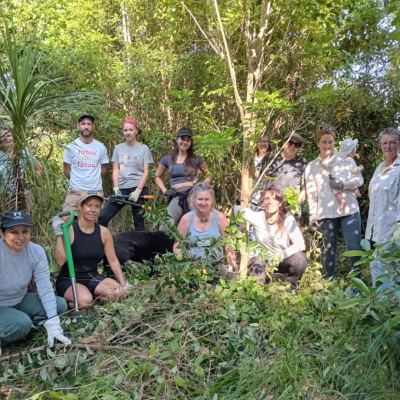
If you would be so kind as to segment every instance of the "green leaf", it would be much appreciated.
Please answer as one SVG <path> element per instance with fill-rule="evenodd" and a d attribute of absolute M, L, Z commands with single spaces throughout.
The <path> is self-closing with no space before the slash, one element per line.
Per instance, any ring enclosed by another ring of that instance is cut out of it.
<path fill-rule="evenodd" d="M 392 328 L 399 324 L 400 322 L 400 315 L 397 316 L 393 318 L 391 318 L 390 323 L 391 324 L 389 324 L 391 328 Z"/>
<path fill-rule="evenodd" d="M 373 333 L 374 333 L 382 329 L 383 325 L 375 325 L 377 326 L 373 326 L 369 328 L 370 332 Z"/>
<path fill-rule="evenodd" d="M 195 360 L 194 363 L 196 365 L 198 365 L 203 361 L 204 357 L 201 353 Z"/>
<path fill-rule="evenodd" d="M 177 375 L 174 376 L 174 381 L 178 386 L 185 387 L 186 385 L 186 381 L 184 379 Z"/>
<path fill-rule="evenodd" d="M 51 390 L 49 394 L 54 398 L 60 398 L 65 395 L 64 394 L 62 391 L 60 391 L 56 392 L 52 391 Z"/>
<path fill-rule="evenodd" d="M 149 352 L 150 356 L 154 356 L 154 355 L 156 351 L 156 344 L 154 343 L 152 343 L 150 347 L 150 351 Z"/>
<path fill-rule="evenodd" d="M 204 377 L 205 374 L 203 368 L 202 368 L 199 366 L 198 365 L 195 369 L 195 374 L 200 377 Z"/>
<path fill-rule="evenodd" d="M 346 349 L 352 352 L 354 352 L 356 350 L 355 347 L 354 347 L 351 345 L 346 343 L 345 345 L 344 345 Z"/>
<path fill-rule="evenodd" d="M 339 304 L 338 305 L 338 309 L 347 309 L 353 307 L 353 306 L 362 304 L 367 299 L 363 299 L 359 298 L 361 299 L 353 299 L 347 300 Z"/>
<path fill-rule="evenodd" d="M 371 250 L 371 246 L 370 241 L 366 239 L 362 239 L 360 243 L 362 248 L 366 251 Z"/>
<path fill-rule="evenodd" d="M 368 287 L 366 285 L 361 279 L 357 278 L 352 278 L 351 281 L 352 284 L 357 288 L 364 293 L 368 295 L 370 295 L 370 291 Z"/>
<path fill-rule="evenodd" d="M 113 320 L 117 327 L 120 328 L 122 327 L 122 321 L 117 317 L 113 317 Z"/>
<path fill-rule="evenodd" d="M 366 254 L 362 251 L 358 250 L 350 250 L 343 253 L 343 255 L 347 257 L 359 256 L 363 256 Z"/>
<path fill-rule="evenodd" d="M 351 278 L 355 276 L 359 275 L 360 271 L 358 270 L 354 270 L 350 272 L 347 276 L 349 278 Z"/>
<path fill-rule="evenodd" d="M 391 281 L 387 281 L 389 282 L 386 282 L 382 284 L 377 288 L 376 293 L 377 294 L 384 291 L 389 288 L 395 285 L 395 282 Z"/>

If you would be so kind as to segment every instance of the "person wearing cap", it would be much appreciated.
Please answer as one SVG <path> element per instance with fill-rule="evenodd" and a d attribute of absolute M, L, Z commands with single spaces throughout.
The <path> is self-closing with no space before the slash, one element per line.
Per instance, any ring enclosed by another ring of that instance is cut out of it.
<path fill-rule="evenodd" d="M 112 236 L 109 230 L 95 222 L 98 218 L 103 200 L 103 192 L 92 190 L 81 192 L 79 207 L 80 213 L 80 219 L 72 223 L 69 229 L 70 240 L 77 285 L 78 304 L 80 308 L 88 308 L 96 297 L 104 301 L 116 299 L 132 286 L 125 279 L 119 262 L 116 256 Z M 71 281 L 69 273 L 63 233 L 61 226 L 65 221 L 59 217 L 53 217 L 52 223 L 56 238 L 56 248 L 52 256 L 61 269 L 56 281 L 56 290 L 58 295 L 64 297 L 70 308 L 74 308 L 74 300 Z M 98 269 L 98 263 L 103 260 L 105 255 L 118 281 L 99 274 Z"/>
<path fill-rule="evenodd" d="M 193 134 L 192 130 L 186 127 L 183 127 L 178 130 L 172 153 L 167 155 L 162 158 L 155 174 L 155 182 L 164 194 L 169 197 L 168 213 L 173 218 L 169 221 L 171 226 L 177 225 L 183 215 L 190 211 L 187 198 L 193 186 L 197 180 L 197 173 L 200 168 L 205 176 L 204 183 L 209 184 L 212 178 L 207 166 L 203 158 L 194 154 L 193 139 L 192 141 Z M 167 170 L 169 171 L 171 189 L 167 189 L 162 181 L 162 177 Z M 165 231 L 165 226 L 160 229 Z"/>
<path fill-rule="evenodd" d="M 341 144 L 341 152 L 335 152 L 336 156 L 332 166 L 332 175 L 335 180 L 331 180 L 330 185 L 331 186 L 335 196 L 340 205 L 340 209 L 343 210 L 346 201 L 345 198 L 345 193 L 342 193 L 342 189 L 344 182 L 355 179 L 357 183 L 363 182 L 362 172 L 364 168 L 363 165 L 357 166 L 354 160 L 356 153 L 356 148 L 358 143 L 358 139 L 353 140 L 351 139 L 344 139 Z"/>
<path fill-rule="evenodd" d="M 292 133 L 284 137 L 284 144 L 282 152 L 279 154 L 270 153 L 264 157 L 261 163 L 261 171 L 267 179 L 264 190 L 267 190 L 270 186 L 279 187 L 283 193 L 289 187 L 300 190 L 299 199 L 299 203 L 302 203 L 306 199 L 305 184 L 305 170 L 308 163 L 306 159 L 297 154 L 304 141 L 303 137 L 297 133 Z"/>
<path fill-rule="evenodd" d="M 361 240 L 361 220 L 358 202 L 354 191 L 363 184 L 362 176 L 346 181 L 340 181 L 340 187 L 337 187 L 338 180 L 331 175 L 333 165 L 337 156 L 334 152 L 335 131 L 328 129 L 322 129 L 317 134 L 317 145 L 320 151 L 318 158 L 310 162 L 307 166 L 305 174 L 307 192 L 307 196 L 309 204 L 310 222 L 311 227 L 316 230 L 320 226 L 324 235 L 323 264 L 327 278 L 334 278 L 336 270 L 336 256 L 337 248 L 339 227 L 342 230 L 347 250 L 361 250 L 360 242 Z M 336 199 L 332 189 L 340 189 L 344 197 L 346 202 L 342 210 Z M 349 257 L 350 270 L 354 270 L 354 263 L 360 260 L 358 256 Z"/>
<path fill-rule="evenodd" d="M 377 167 L 369 184 L 369 197 L 370 203 L 365 238 L 372 241 L 372 243 L 385 243 L 393 240 L 400 242 L 400 130 L 390 127 L 381 131 L 378 138 L 382 152 L 385 158 Z M 384 267 L 384 263 L 380 261 L 374 260 L 370 265 L 373 284 L 375 287 L 376 281 L 386 279 L 378 276 L 389 273 Z M 386 253 L 390 252 L 390 248 L 388 248 Z"/>
<path fill-rule="evenodd" d="M 78 214 L 81 193 L 88 190 L 94 190 L 102 192 L 102 177 L 106 172 L 106 165 L 110 162 L 105 145 L 93 138 L 94 121 L 94 117 L 87 113 L 82 113 L 78 119 L 77 128 L 80 134 L 78 138 L 68 144 L 64 150 L 63 163 L 64 174 L 69 180 L 69 191 L 64 203 L 62 212 L 72 210 Z"/>
<path fill-rule="evenodd" d="M 71 344 L 70 340 L 64 336 L 60 323 L 59 315 L 67 312 L 67 305 L 64 299 L 60 297 L 56 297 L 50 280 L 50 272 L 45 251 L 41 246 L 30 241 L 32 223 L 28 214 L 21 210 L 5 212 L 1 220 L 0 234 L 3 240 L 0 241 L 0 355 L 1 353 L 1 345 L 7 345 L 23 338 L 28 335 L 32 325 L 38 326 L 42 325 L 46 328 L 48 337 L 48 345 L 52 347 L 55 339 L 65 344 Z M 27 293 L 28 286 L 32 278 L 36 285 L 37 293 Z"/>
<path fill-rule="evenodd" d="M 122 124 L 122 131 L 125 137 L 125 143 L 120 143 L 115 147 L 112 158 L 113 166 L 113 189 L 115 195 L 129 195 L 128 200 L 144 206 L 144 200 L 143 195 L 149 195 L 149 188 L 145 186 L 149 171 L 149 165 L 154 162 L 148 146 L 137 141 L 137 135 L 142 132 L 137 122 L 132 119 L 126 119 Z M 102 210 L 99 216 L 99 224 L 107 227 L 109 222 L 126 204 L 118 203 L 116 199 L 108 200 L 106 205 Z M 144 231 L 145 227 L 144 218 L 140 208 L 131 206 L 135 231 Z"/>

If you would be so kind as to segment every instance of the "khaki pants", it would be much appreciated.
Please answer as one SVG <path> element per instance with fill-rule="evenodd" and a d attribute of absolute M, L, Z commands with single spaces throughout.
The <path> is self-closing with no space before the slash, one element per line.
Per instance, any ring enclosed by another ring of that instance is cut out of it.
<path fill-rule="evenodd" d="M 80 214 L 79 209 L 81 194 L 87 190 L 74 189 L 70 189 L 69 193 L 68 193 L 63 206 L 62 212 L 73 210 L 75 214 L 78 218 Z M 104 196 L 104 195 L 103 191 L 97 191 L 100 193 Z"/>

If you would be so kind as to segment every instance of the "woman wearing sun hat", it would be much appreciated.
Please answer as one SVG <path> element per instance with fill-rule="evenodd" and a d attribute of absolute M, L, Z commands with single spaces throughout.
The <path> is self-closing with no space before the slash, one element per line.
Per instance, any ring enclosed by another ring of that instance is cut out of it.
<path fill-rule="evenodd" d="M 361 221 L 358 202 L 354 191 L 363 184 L 363 178 L 337 182 L 339 181 L 331 175 L 333 165 L 337 156 L 334 152 L 335 131 L 328 129 L 323 129 L 318 132 L 316 137 L 320 155 L 308 164 L 305 175 L 310 214 L 310 224 L 315 230 L 320 226 L 324 234 L 323 264 L 327 277 L 332 278 L 335 276 L 336 268 L 336 257 L 339 227 L 342 230 L 346 244 L 347 250 L 360 250 L 361 234 Z M 336 199 L 332 189 L 340 189 L 345 197 L 346 203 L 342 210 Z M 359 257 L 349 257 L 350 270 L 354 270 L 354 263 L 359 260 Z"/>
<path fill-rule="evenodd" d="M 112 158 L 113 166 L 113 190 L 116 195 L 129 195 L 129 200 L 134 202 L 140 205 L 144 205 L 144 198 L 139 196 L 149 194 L 149 188 L 145 186 L 149 171 L 149 165 L 154 162 L 148 146 L 137 141 L 137 135 L 142 132 L 137 122 L 132 119 L 127 119 L 122 122 L 122 131 L 125 137 L 125 142 L 117 145 L 114 150 Z M 106 205 L 100 213 L 98 221 L 100 225 L 107 227 L 109 222 L 126 204 L 119 203 L 114 199 L 108 201 Z M 135 231 L 144 231 L 145 227 L 144 218 L 140 208 L 131 206 L 134 224 Z"/>

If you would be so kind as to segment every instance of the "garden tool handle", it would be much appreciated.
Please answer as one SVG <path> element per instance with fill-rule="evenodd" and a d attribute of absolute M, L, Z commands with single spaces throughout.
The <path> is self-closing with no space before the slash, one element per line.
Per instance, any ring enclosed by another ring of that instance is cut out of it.
<path fill-rule="evenodd" d="M 74 220 L 74 210 L 69 210 L 71 211 L 63 212 L 56 214 L 60 217 L 70 215 L 70 218 L 68 222 L 61 225 L 61 229 L 62 229 L 64 235 L 65 247 L 67 259 L 69 274 L 71 278 L 75 278 L 75 272 L 73 262 L 71 246 L 70 238 L 69 233 L 69 229 L 72 224 Z"/>

